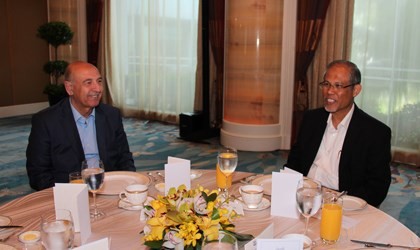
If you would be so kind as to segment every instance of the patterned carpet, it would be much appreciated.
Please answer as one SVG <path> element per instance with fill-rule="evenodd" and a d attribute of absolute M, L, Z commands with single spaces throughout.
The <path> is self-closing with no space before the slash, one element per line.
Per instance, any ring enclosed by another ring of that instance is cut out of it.
<path fill-rule="evenodd" d="M 200 142 L 192 142 L 179 139 L 179 130 L 177 126 L 154 122 L 143 121 L 131 118 L 123 119 L 131 150 L 134 156 L 137 171 L 142 171 L 163 169 L 168 156 L 172 156 L 191 160 L 192 167 L 196 169 L 214 169 L 216 164 L 216 155 L 219 145 L 218 137 Z M 30 127 L 30 116 L 20 116 L 0 119 L 0 204 L 34 191 L 29 188 L 25 165 L 26 160 L 25 153 Z M 393 180 L 387 197 L 380 209 L 392 216 L 408 227 L 418 235 L 420 235 L 420 168 L 393 163 L 391 167 Z M 285 162 L 287 157 L 287 151 L 257 152 L 248 152 L 240 151 L 238 171 L 271 174 L 272 171 L 278 171 Z"/>

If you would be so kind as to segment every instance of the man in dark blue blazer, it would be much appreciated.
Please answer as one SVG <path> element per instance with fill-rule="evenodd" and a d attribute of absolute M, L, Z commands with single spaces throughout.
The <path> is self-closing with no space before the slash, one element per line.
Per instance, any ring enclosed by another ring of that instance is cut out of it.
<path fill-rule="evenodd" d="M 85 149 L 90 148 L 89 155 L 91 153 L 103 161 L 105 171 L 112 171 L 121 170 L 136 171 L 132 155 L 130 151 L 120 112 L 117 108 L 101 103 L 103 87 L 101 75 L 96 67 L 86 62 L 74 62 L 69 65 L 65 74 L 65 86 L 69 97 L 64 99 L 55 105 L 37 113 L 32 118 L 32 126 L 26 153 L 27 159 L 26 167 L 31 187 L 36 190 L 41 190 L 52 186 L 56 183 L 68 183 L 69 173 L 81 170 L 81 164 L 88 154 Z M 87 143 L 79 133 L 78 122 L 77 117 L 86 123 L 91 122 L 93 143 Z"/>
<path fill-rule="evenodd" d="M 319 180 L 324 186 L 341 191 L 347 190 L 349 195 L 353 195 L 363 199 L 373 206 L 379 206 L 386 197 L 391 181 L 390 163 L 391 159 L 391 131 L 389 127 L 364 112 L 354 104 L 354 98 L 361 92 L 361 74 L 356 65 L 348 61 L 338 60 L 330 63 L 324 76 L 324 81 L 320 83 L 324 102 L 324 108 L 307 111 L 302 121 L 296 141 L 291 149 L 286 166 L 312 178 Z"/>

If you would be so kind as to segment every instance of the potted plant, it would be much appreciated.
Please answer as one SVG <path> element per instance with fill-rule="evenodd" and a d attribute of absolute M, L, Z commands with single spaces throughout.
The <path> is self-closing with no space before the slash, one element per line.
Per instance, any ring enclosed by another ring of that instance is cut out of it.
<path fill-rule="evenodd" d="M 64 85 L 63 83 L 59 81 L 61 76 L 64 74 L 65 70 L 68 65 L 68 62 L 62 60 L 58 60 L 58 47 L 61 45 L 66 45 L 71 43 L 74 34 L 70 27 L 64 22 L 55 22 L 46 23 L 40 26 L 37 31 L 37 36 L 45 41 L 54 48 L 54 60 L 48 62 L 44 65 L 43 69 L 45 73 L 49 74 L 51 80 L 44 89 L 43 93 L 48 95 L 49 104 L 53 105 L 59 101 L 63 98 L 67 96 Z"/>

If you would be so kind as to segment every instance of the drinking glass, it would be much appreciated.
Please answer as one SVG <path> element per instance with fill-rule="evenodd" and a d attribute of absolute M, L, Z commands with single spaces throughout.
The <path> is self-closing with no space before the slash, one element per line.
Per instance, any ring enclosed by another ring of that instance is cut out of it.
<path fill-rule="evenodd" d="M 321 206 L 322 202 L 322 195 L 321 184 L 317 181 L 308 178 L 304 178 L 299 181 L 297 187 L 296 196 L 297 206 L 299 211 L 305 218 L 305 226 L 304 235 L 307 235 L 309 220 L 310 217 L 317 213 Z"/>
<path fill-rule="evenodd" d="M 84 182 L 88 187 L 93 196 L 93 208 L 90 213 L 91 217 L 97 219 L 104 216 L 105 214 L 97 208 L 96 199 L 96 194 L 99 189 L 103 186 L 104 178 L 104 167 L 102 161 L 93 157 L 82 162 L 82 177 Z"/>
<path fill-rule="evenodd" d="M 202 249 L 204 250 L 215 249 L 234 250 L 238 250 L 238 246 L 237 239 L 232 235 L 228 233 L 223 231 L 218 231 L 218 235 L 214 234 L 211 234 L 204 238 L 202 245 Z"/>
<path fill-rule="evenodd" d="M 323 201 L 321 217 L 320 236 L 324 244 L 333 244 L 339 240 L 342 221 L 343 205 L 343 200 L 341 197 L 337 197 L 337 194 L 329 193 L 324 196 Z"/>
<path fill-rule="evenodd" d="M 82 177 L 81 172 L 71 172 L 69 175 L 69 183 L 79 184 L 83 184 L 84 182 Z"/>
<path fill-rule="evenodd" d="M 226 180 L 226 184 L 224 188 L 223 187 L 223 192 L 226 199 L 228 199 L 229 198 L 228 189 L 229 188 L 227 184 L 228 182 L 228 178 L 232 175 L 235 170 L 237 166 L 238 160 L 237 150 L 233 148 L 229 147 L 222 147 L 219 151 L 217 161 L 220 170 L 224 175 Z"/>
<path fill-rule="evenodd" d="M 70 249 L 73 247 L 74 233 L 74 229 L 72 216 L 70 211 L 65 209 L 57 209 L 46 212 L 41 217 L 41 237 L 43 246 L 48 250 L 59 250 Z"/>

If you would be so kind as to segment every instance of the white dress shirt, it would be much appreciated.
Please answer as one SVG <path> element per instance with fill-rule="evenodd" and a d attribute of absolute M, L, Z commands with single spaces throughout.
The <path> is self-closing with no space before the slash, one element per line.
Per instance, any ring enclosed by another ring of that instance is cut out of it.
<path fill-rule="evenodd" d="M 332 121 L 332 117 L 330 113 L 328 119 L 326 129 L 323 136 L 321 143 L 314 161 L 308 173 L 308 177 L 319 181 L 324 186 L 333 189 L 338 190 L 339 184 L 338 171 L 341 154 L 342 147 L 344 140 L 354 109 L 354 103 L 351 109 L 341 122 L 337 125 L 337 129 L 333 126 Z"/>

